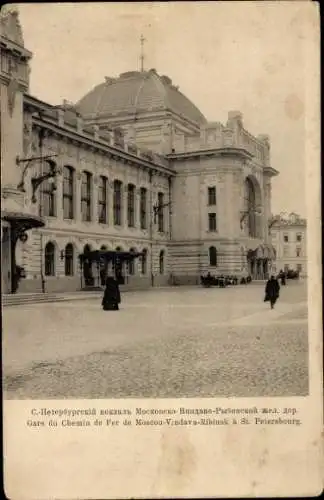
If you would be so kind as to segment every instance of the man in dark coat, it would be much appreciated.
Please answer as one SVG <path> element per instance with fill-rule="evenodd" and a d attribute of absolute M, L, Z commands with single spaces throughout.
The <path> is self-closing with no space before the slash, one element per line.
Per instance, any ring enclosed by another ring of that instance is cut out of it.
<path fill-rule="evenodd" d="M 270 276 L 272 277 L 267 281 L 265 292 L 265 297 L 264 301 L 270 301 L 271 309 L 273 309 L 276 302 L 279 296 L 279 294 L 280 286 L 278 281 L 274 276 Z"/>
<path fill-rule="evenodd" d="M 118 284 L 116 280 L 112 277 L 107 277 L 105 287 L 104 295 L 102 301 L 103 310 L 119 310 L 119 304 L 121 301 L 120 292 Z"/>

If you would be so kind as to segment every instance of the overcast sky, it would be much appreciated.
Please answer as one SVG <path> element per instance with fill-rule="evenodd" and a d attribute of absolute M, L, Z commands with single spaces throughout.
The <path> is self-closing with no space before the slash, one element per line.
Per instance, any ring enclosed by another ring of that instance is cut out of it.
<path fill-rule="evenodd" d="M 30 93 L 40 99 L 55 105 L 66 99 L 75 102 L 107 76 L 117 76 L 122 72 L 139 69 L 140 34 L 145 36 L 145 69 L 154 68 L 161 74 L 167 74 L 186 96 L 195 103 L 208 120 L 226 122 L 228 110 L 240 110 L 244 116 L 244 126 L 253 134 L 265 133 L 270 135 L 272 165 L 281 175 L 273 181 L 272 209 L 274 213 L 295 211 L 305 216 L 305 194 L 304 115 L 305 75 L 304 54 L 305 32 L 301 2 L 275 3 L 244 2 L 204 3 L 200 2 L 182 3 L 128 3 L 18 4 L 26 48 L 32 51 Z"/>

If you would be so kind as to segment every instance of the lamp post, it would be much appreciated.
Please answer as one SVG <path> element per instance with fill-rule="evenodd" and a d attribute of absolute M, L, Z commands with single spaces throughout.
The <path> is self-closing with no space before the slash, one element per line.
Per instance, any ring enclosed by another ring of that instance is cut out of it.
<path fill-rule="evenodd" d="M 39 187 L 47 180 L 51 183 L 54 183 L 56 178 L 61 172 L 52 158 L 59 156 L 56 154 L 46 155 L 42 155 L 43 142 L 45 137 L 45 129 L 41 128 L 39 131 L 39 144 L 40 156 L 33 156 L 29 158 L 24 158 L 16 157 L 16 165 L 26 164 L 22 172 L 21 179 L 17 187 L 18 190 L 25 193 L 26 192 L 25 185 L 25 179 L 28 169 L 33 166 L 35 162 L 41 164 L 41 174 L 31 177 L 31 183 L 32 193 L 31 200 L 34 205 L 37 201 L 36 193 Z M 45 293 L 45 281 L 43 269 L 43 236 L 41 231 L 40 236 L 40 270 L 42 293 Z M 43 165 L 45 161 L 49 167 L 49 171 L 43 174 Z M 39 216 L 42 217 L 42 198 L 39 205 Z M 53 185 L 53 191 L 55 188 Z"/>
<path fill-rule="evenodd" d="M 240 228 L 243 229 L 243 223 L 246 218 L 247 217 L 252 214 L 256 215 L 260 215 L 262 212 L 261 207 L 258 207 L 254 208 L 250 208 L 246 210 L 240 211 Z"/>

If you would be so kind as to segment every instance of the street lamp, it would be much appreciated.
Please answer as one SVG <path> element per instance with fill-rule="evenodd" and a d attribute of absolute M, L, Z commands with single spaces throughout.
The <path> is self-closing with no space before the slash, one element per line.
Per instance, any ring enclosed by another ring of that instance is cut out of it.
<path fill-rule="evenodd" d="M 22 173 L 21 180 L 17 186 L 17 189 L 22 192 L 26 192 L 25 187 L 25 178 L 27 171 L 32 165 L 33 161 L 45 161 L 49 166 L 49 172 L 38 176 L 36 176 L 31 179 L 32 191 L 32 195 L 31 199 L 32 203 L 37 203 L 36 192 L 39 187 L 45 180 L 49 180 L 49 182 L 54 183 L 55 177 L 61 173 L 60 169 L 56 167 L 56 163 L 50 158 L 58 156 L 56 154 L 44 156 L 33 157 L 26 159 L 20 159 L 18 156 L 16 159 L 16 164 L 19 165 L 22 163 L 27 163 Z"/>
<path fill-rule="evenodd" d="M 171 202 L 166 202 L 168 203 L 161 204 L 157 203 L 153 205 L 153 214 L 154 224 L 156 224 L 156 220 L 162 208 L 169 206 L 173 203 Z"/>
<path fill-rule="evenodd" d="M 240 211 L 240 226 L 242 230 L 243 228 L 243 223 L 246 218 L 247 217 L 252 214 L 256 215 L 260 215 L 262 212 L 261 207 L 257 207 L 255 208 L 249 208 L 248 210 Z"/>
<path fill-rule="evenodd" d="M 37 175 L 31 178 L 32 195 L 31 200 L 34 205 L 37 201 L 36 194 L 37 190 L 46 179 L 51 183 L 54 183 L 57 175 L 61 174 L 61 170 L 57 167 L 55 161 L 51 159 L 58 156 L 57 154 L 45 155 L 42 154 L 44 140 L 46 136 L 46 132 L 45 128 L 41 127 L 38 133 L 38 143 L 40 154 L 39 156 L 33 156 L 29 158 L 24 158 L 16 157 L 16 165 L 26 164 L 22 172 L 21 179 L 17 187 L 18 190 L 22 192 L 26 192 L 25 187 L 25 177 L 28 170 L 35 162 L 40 162 L 41 167 L 45 161 L 49 168 L 47 173 L 43 173 L 43 168 L 40 175 Z M 40 236 L 40 252 L 41 256 L 40 265 L 40 271 L 42 291 L 45 294 L 45 280 L 43 266 L 43 236 L 41 231 Z M 42 216 L 42 203 L 40 203 L 39 210 L 40 211 L 39 215 Z M 39 113 L 38 118 L 42 119 L 41 113 Z M 57 189 L 53 185 L 52 190 Z"/>

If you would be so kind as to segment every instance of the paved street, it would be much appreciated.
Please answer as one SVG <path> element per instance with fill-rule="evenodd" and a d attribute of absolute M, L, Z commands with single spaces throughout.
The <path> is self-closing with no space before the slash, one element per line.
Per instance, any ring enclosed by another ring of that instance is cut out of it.
<path fill-rule="evenodd" d="M 223 289 L 177 288 L 124 293 L 120 312 L 103 312 L 98 301 L 93 299 L 67 302 L 10 307 L 3 310 L 3 355 L 4 397 L 8 399 L 21 398 L 39 399 L 141 397 L 211 397 L 216 396 L 233 397 L 306 395 L 308 391 L 308 353 L 306 284 L 288 281 L 288 286 L 281 288 L 281 297 L 274 310 L 270 310 L 268 303 L 263 302 L 264 286 L 254 284 Z"/>

